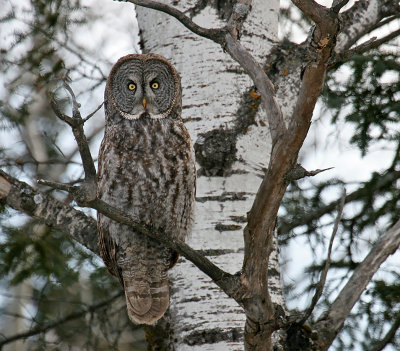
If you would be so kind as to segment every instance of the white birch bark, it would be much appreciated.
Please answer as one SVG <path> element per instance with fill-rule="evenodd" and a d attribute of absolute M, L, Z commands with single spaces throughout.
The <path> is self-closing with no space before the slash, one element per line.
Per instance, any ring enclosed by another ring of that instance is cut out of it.
<path fill-rule="evenodd" d="M 218 44 L 191 33 L 175 19 L 156 11 L 137 7 L 138 21 L 145 52 L 153 52 L 163 55 L 175 64 L 182 77 L 183 95 L 183 118 L 194 142 L 201 148 L 205 158 L 214 158 L 203 133 L 225 130 L 229 132 L 226 140 L 220 135 L 215 139 L 221 143 L 231 144 L 238 149 L 230 169 L 219 169 L 218 165 L 201 171 L 202 165 L 198 163 L 197 199 L 193 232 L 187 243 L 196 249 L 208 250 L 211 260 L 230 273 L 240 271 L 243 259 L 243 230 L 246 220 L 246 214 L 250 209 L 267 164 L 271 148 L 265 113 L 259 109 L 253 122 L 243 128 L 239 127 L 239 118 L 248 118 L 237 113 L 247 102 L 249 111 L 255 109 L 256 99 L 247 96 L 253 84 L 237 63 L 226 54 Z M 183 258 L 170 274 L 172 279 L 170 316 L 174 334 L 174 346 L 176 350 L 234 350 L 243 349 L 243 329 L 245 318 L 241 308 L 229 298 L 205 275 Z M 252 2 L 252 10 L 245 23 L 241 41 L 261 64 L 271 49 L 271 44 L 277 37 L 279 1 L 259 1 Z M 218 18 L 216 9 L 207 6 L 194 17 L 194 21 L 204 27 L 223 27 L 223 22 Z M 273 301 L 284 305 L 280 287 L 280 279 L 278 274 L 271 274 L 270 282 Z M 279 273 L 278 255 L 276 251 L 271 257 L 271 266 Z M 197 1 L 186 1 L 184 7 L 188 9 L 196 5 Z M 228 152 L 222 158 L 229 158 L 233 154 Z M 173 2 L 182 10 L 181 3 Z"/>

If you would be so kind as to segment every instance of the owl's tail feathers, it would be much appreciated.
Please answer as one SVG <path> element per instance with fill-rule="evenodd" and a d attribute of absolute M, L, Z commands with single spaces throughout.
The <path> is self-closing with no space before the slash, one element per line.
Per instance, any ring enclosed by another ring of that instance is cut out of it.
<path fill-rule="evenodd" d="M 131 320 L 135 323 L 142 324 L 153 324 L 164 315 L 169 305 L 169 294 L 168 277 L 159 282 L 149 282 L 149 283 L 141 281 L 124 281 L 128 315 Z"/>

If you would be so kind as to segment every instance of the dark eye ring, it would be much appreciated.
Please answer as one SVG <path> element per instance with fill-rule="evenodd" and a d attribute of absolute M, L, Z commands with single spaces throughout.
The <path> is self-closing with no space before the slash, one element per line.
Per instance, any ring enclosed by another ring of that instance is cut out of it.
<path fill-rule="evenodd" d="M 129 82 L 127 86 L 130 91 L 134 91 L 136 88 L 136 84 L 132 82 Z"/>

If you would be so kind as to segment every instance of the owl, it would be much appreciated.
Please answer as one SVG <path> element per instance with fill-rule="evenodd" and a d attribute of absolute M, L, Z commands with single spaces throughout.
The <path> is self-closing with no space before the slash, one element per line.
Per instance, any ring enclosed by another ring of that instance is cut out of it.
<path fill-rule="evenodd" d="M 182 105 L 182 95 L 180 78 L 174 67 L 163 57 L 153 54 L 133 54 L 121 57 L 113 67 L 107 81 L 105 91 L 105 133 L 100 149 L 98 161 L 98 197 L 107 203 L 133 215 L 138 222 L 148 225 L 174 239 L 184 240 L 190 231 L 193 215 L 196 176 L 194 153 L 190 137 L 181 117 Z M 100 253 L 103 260 L 110 273 L 117 277 L 124 288 L 128 314 L 131 320 L 137 323 L 152 324 L 163 316 L 169 305 L 169 294 L 168 271 L 179 260 L 177 252 L 123 224 L 118 223 L 99 213 L 98 218 L 98 234 Z"/>

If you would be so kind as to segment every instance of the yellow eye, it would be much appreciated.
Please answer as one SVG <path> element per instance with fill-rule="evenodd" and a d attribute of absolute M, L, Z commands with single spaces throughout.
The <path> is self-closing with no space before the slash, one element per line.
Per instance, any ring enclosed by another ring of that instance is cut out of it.
<path fill-rule="evenodd" d="M 157 82 L 153 82 L 151 85 L 151 88 L 154 89 L 158 89 L 159 88 L 159 84 Z"/>
<path fill-rule="evenodd" d="M 132 91 L 136 89 L 136 85 L 133 83 L 129 83 L 128 85 L 128 89 Z"/>

